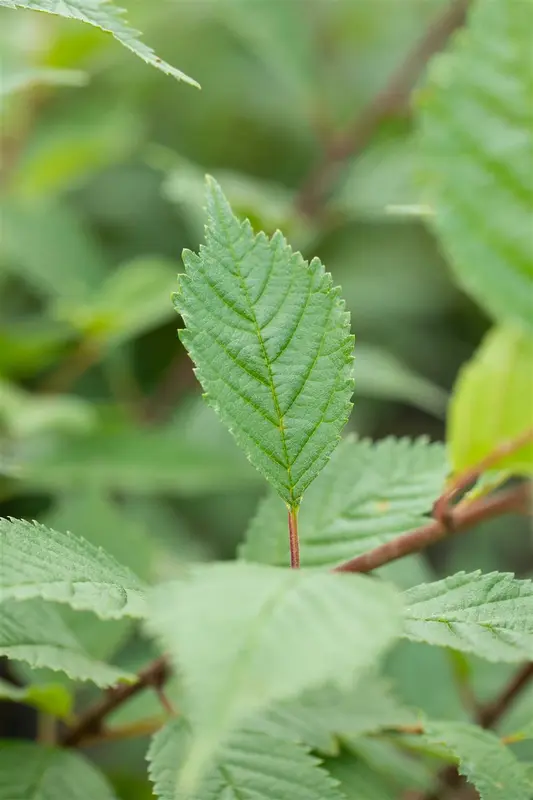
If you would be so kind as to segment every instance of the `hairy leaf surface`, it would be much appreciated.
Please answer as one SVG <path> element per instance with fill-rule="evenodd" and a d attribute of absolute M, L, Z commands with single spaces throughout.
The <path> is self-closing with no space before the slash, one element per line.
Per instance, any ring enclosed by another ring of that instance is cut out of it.
<path fill-rule="evenodd" d="M 115 6 L 107 0 L 0 0 L 0 6 L 12 8 L 20 8 L 46 12 L 64 17 L 82 21 L 109 33 L 119 42 L 147 63 L 169 75 L 199 88 L 199 84 L 184 73 L 169 64 L 158 57 L 151 48 L 139 40 L 139 32 L 129 27 L 123 18 L 123 10 Z"/>
<path fill-rule="evenodd" d="M 510 662 L 533 658 L 533 582 L 529 580 L 516 580 L 512 574 L 494 572 L 485 575 L 478 571 L 471 573 L 461 572 L 436 582 L 418 586 L 406 591 L 404 595 L 406 606 L 405 634 L 410 639 L 474 654 L 492 661 L 505 661 Z"/>
<path fill-rule="evenodd" d="M 323 472 L 309 490 L 300 511 L 300 542 L 302 563 L 308 566 L 332 566 L 369 550 L 423 524 L 426 520 L 433 503 L 443 489 L 447 468 L 444 447 L 440 444 L 431 444 L 425 439 L 386 439 L 377 443 L 348 437 L 341 443 Z M 247 560 L 279 565 L 288 564 L 288 549 L 286 516 L 276 497 L 272 495 L 263 500 L 248 530 L 240 555 Z"/>
<path fill-rule="evenodd" d="M 155 589 L 151 605 L 150 626 L 176 664 L 184 680 L 184 710 L 191 720 L 195 734 L 189 759 L 184 769 L 182 790 L 192 791 L 213 753 L 226 736 L 244 720 L 280 701 L 294 697 L 306 690 L 329 684 L 350 688 L 355 680 L 376 662 L 397 634 L 399 625 L 399 597 L 393 589 L 365 577 L 231 563 L 195 567 L 185 579 Z"/>
<path fill-rule="evenodd" d="M 249 222 L 237 220 L 217 183 L 208 179 L 208 221 L 205 244 L 198 254 L 184 252 L 185 274 L 181 275 L 174 302 L 187 327 L 179 333 L 197 368 L 197 374 L 210 402 L 258 470 L 267 478 L 288 506 L 297 507 L 304 491 L 326 463 L 338 440 L 351 408 L 353 339 L 349 331 L 349 318 L 339 294 L 318 258 L 306 263 L 298 252 L 294 254 L 279 231 L 269 240 L 262 232 L 255 237 Z"/>
<path fill-rule="evenodd" d="M 336 787 L 337 783 L 319 766 L 319 761 L 311 756 L 306 748 L 302 745 L 256 731 L 245 730 L 232 735 L 226 744 L 218 751 L 208 772 L 194 795 L 194 800 L 273 800 L 345 800 Z M 188 800 L 190 796 L 176 790 L 179 777 L 179 765 L 186 759 L 191 737 L 183 721 L 175 720 L 162 729 L 153 739 L 148 755 L 150 776 L 156 793 L 160 800 Z"/>
<path fill-rule="evenodd" d="M 143 617 L 145 613 L 145 589 L 140 580 L 127 568 L 117 562 L 101 548 L 95 547 L 87 541 L 69 533 L 63 534 L 39 524 L 13 519 L 0 519 L 0 596 L 2 600 L 13 599 L 22 600 L 37 597 L 70 605 L 73 609 L 90 611 L 105 619 L 118 619 L 125 616 L 134 617 Z"/>
<path fill-rule="evenodd" d="M 533 331 L 533 264 L 531 240 L 533 221 L 533 140 L 531 133 L 533 126 L 533 73 L 531 65 L 531 18 L 533 7 L 531 0 L 479 0 L 472 4 L 467 27 L 454 40 L 448 51 L 434 59 L 429 72 L 429 81 L 421 96 L 420 146 L 424 159 L 424 173 L 435 207 L 434 226 L 460 282 L 484 308 L 499 319 L 516 321 Z"/>

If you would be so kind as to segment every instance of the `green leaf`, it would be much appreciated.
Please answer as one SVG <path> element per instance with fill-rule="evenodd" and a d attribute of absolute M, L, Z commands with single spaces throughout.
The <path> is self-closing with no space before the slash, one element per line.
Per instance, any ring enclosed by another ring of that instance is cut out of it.
<path fill-rule="evenodd" d="M 88 75 L 82 71 L 66 69 L 58 69 L 42 67 L 13 71 L 7 71 L 7 74 L 3 75 L 0 87 L 0 100 L 6 96 L 32 87 L 36 85 L 63 86 L 85 86 L 88 82 Z"/>
<path fill-rule="evenodd" d="M 358 677 L 376 662 L 398 632 L 399 596 L 389 587 L 366 577 L 231 563 L 195 567 L 183 580 L 157 588 L 153 595 L 149 625 L 176 664 L 184 680 L 184 710 L 190 717 L 195 735 L 190 754 L 183 772 L 181 789 L 192 791 L 213 753 L 230 731 L 275 703 L 329 683 L 348 689 Z"/>
<path fill-rule="evenodd" d="M 481 800 L 531 800 L 533 787 L 525 768 L 492 732 L 486 731 L 476 726 L 458 722 L 429 723 L 425 728 L 424 738 L 435 744 L 442 745 L 445 751 L 459 760 L 459 770 L 478 790 Z"/>
<path fill-rule="evenodd" d="M 344 752 L 337 757 L 328 759 L 325 764 L 328 771 L 340 784 L 340 789 L 346 800 L 398 800 L 404 787 L 386 775 L 382 774 L 357 755 L 348 752 Z"/>
<path fill-rule="evenodd" d="M 5 6 L 11 8 L 20 8 L 46 12 L 64 17 L 82 21 L 109 33 L 119 42 L 147 63 L 168 74 L 193 86 L 200 87 L 196 81 L 158 57 L 153 50 L 138 39 L 139 32 L 129 27 L 123 18 L 123 10 L 115 6 L 107 0 L 0 0 L 0 6 Z"/>
<path fill-rule="evenodd" d="M 533 153 L 532 127 L 533 123 L 530 20 L 533 8 L 531 0 L 480 0 L 472 5 L 466 30 L 454 38 L 448 52 L 434 59 L 430 68 L 428 84 L 421 94 L 419 147 L 424 159 L 424 175 L 436 212 L 434 226 L 460 283 L 484 308 L 499 319 L 516 321 L 533 331 L 533 260 L 531 256 L 531 231 L 533 223 L 533 174 L 531 168 Z"/>
<path fill-rule="evenodd" d="M 369 550 L 423 524 L 443 487 L 447 470 L 444 448 L 441 444 L 431 444 L 425 439 L 414 440 L 389 438 L 376 443 L 365 440 L 357 440 L 350 436 L 343 441 L 320 476 L 310 489 L 301 508 L 299 528 L 302 563 L 308 566 L 335 565 Z M 245 560 L 281 565 L 288 562 L 288 547 L 284 509 L 276 496 L 271 495 L 264 500 L 250 526 L 240 554 Z"/>
<path fill-rule="evenodd" d="M 27 392 L 12 384 L 4 381 L 0 377 L 0 421 L 4 430 L 15 438 L 30 438 L 44 432 L 58 431 L 63 432 L 80 432 L 89 430 L 93 427 L 95 419 L 94 411 L 89 402 L 79 397 L 73 396 L 41 396 Z"/>
<path fill-rule="evenodd" d="M 266 733 L 304 743 L 314 750 L 330 756 L 339 752 L 339 740 L 353 739 L 360 736 L 399 726 L 415 724 L 419 721 L 417 713 L 401 705 L 393 695 L 387 682 L 375 676 L 363 678 L 347 691 L 331 685 L 306 692 L 296 699 L 278 705 L 257 721 L 256 726 Z"/>
<path fill-rule="evenodd" d="M 94 660 L 87 655 L 59 615 L 54 607 L 37 600 L 19 602 L 2 600 L 0 619 L 0 654 L 16 661 L 22 661 L 34 668 L 45 668 L 66 673 L 72 680 L 89 681 L 104 687 L 112 685 L 118 681 L 131 681 L 134 677 L 116 668 Z"/>
<path fill-rule="evenodd" d="M 229 800 L 233 798 L 243 800 L 345 800 L 336 788 L 336 784 L 302 745 L 252 730 L 247 730 L 232 735 L 228 741 L 217 753 L 209 771 L 194 794 L 195 800 Z M 191 739 L 184 721 L 174 720 L 154 736 L 148 755 L 150 777 L 154 784 L 154 791 L 161 800 L 187 800 L 190 796 L 177 790 L 180 763 L 186 758 Z"/>
<path fill-rule="evenodd" d="M 124 616 L 142 618 L 145 614 L 145 590 L 143 585 L 131 571 L 117 562 L 103 550 L 71 534 L 62 534 L 38 524 L 15 519 L 9 520 L 0 518 L 0 545 L 2 556 L 0 563 L 0 589 L 2 600 L 40 598 L 66 604 L 77 610 L 88 610 L 104 619 L 118 619 Z"/>
<path fill-rule="evenodd" d="M 0 740 L 0 800 L 68 800 L 118 800 L 105 778 L 84 756 L 72 750 L 45 747 L 32 743 Z"/>
<path fill-rule="evenodd" d="M 349 319 L 338 291 L 317 258 L 307 264 L 298 252 L 294 254 L 279 231 L 269 240 L 263 233 L 255 237 L 249 222 L 238 222 L 217 183 L 209 178 L 207 242 L 198 255 L 184 252 L 185 275 L 181 275 L 175 305 L 187 326 L 179 335 L 194 361 L 208 401 L 213 406 L 257 469 L 267 478 L 288 506 L 296 509 L 306 488 L 320 472 L 336 445 L 351 408 L 353 338 L 349 332 Z"/>
<path fill-rule="evenodd" d="M 450 648 L 463 652 L 469 652 L 491 661 L 505 661 L 510 662 L 533 658 L 533 582 L 529 580 L 516 580 L 512 574 L 495 572 L 484 574 L 478 571 L 469 574 L 461 572 L 442 580 L 412 588 L 404 594 L 406 604 L 405 635 L 412 640 Z"/>
<path fill-rule="evenodd" d="M 518 436 L 533 428 L 533 370 L 533 339 L 510 327 L 499 326 L 490 330 L 472 359 L 461 369 L 455 385 L 449 412 L 447 436 L 454 471 L 459 472 L 475 465 L 501 444 Z M 495 466 L 498 470 L 508 470 L 515 474 L 531 474 L 533 470 L 533 441 L 498 462 Z"/>
<path fill-rule="evenodd" d="M 7 700 L 28 705 L 59 718 L 65 719 L 71 716 L 73 705 L 73 696 L 65 687 L 60 684 L 29 685 L 21 687 L 15 686 L 8 682 L 0 679 L 0 700 Z"/>

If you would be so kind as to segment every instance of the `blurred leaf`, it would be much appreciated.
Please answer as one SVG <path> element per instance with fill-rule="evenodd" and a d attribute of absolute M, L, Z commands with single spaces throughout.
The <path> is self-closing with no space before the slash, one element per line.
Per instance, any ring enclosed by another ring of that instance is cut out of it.
<path fill-rule="evenodd" d="M 12 601 L 2 602 L 2 612 L 0 616 L 0 654 L 13 660 L 25 662 L 33 668 L 45 668 L 66 673 L 72 680 L 83 681 L 91 681 L 99 686 L 105 687 L 113 685 L 118 681 L 133 681 L 133 676 L 107 664 L 95 660 L 88 656 L 72 633 L 66 626 L 54 607 L 39 600 L 27 600 L 22 602 Z"/>
<path fill-rule="evenodd" d="M 356 395 L 394 401 L 403 401 L 439 418 L 444 416 L 448 398 L 446 392 L 427 379 L 413 371 L 385 349 L 374 345 L 358 342 L 355 353 Z"/>
<path fill-rule="evenodd" d="M 428 82 L 421 95 L 419 146 L 424 156 L 424 178 L 430 191 L 430 203 L 435 205 L 436 214 L 432 221 L 459 281 L 474 298 L 495 317 L 520 323 L 533 331 L 533 261 L 531 257 L 531 233 L 533 222 L 532 143 L 533 107 L 531 103 L 531 51 L 530 20 L 532 8 L 530 0 L 479 0 L 472 6 L 466 30 L 454 39 L 449 51 L 433 60 Z"/>
<path fill-rule="evenodd" d="M 460 472 L 476 464 L 499 446 L 533 428 L 533 339 L 516 329 L 500 326 L 490 330 L 472 359 L 459 373 L 450 405 L 447 436 L 454 472 Z M 533 443 L 529 443 L 512 454 L 502 459 L 495 465 L 498 470 L 504 469 L 515 474 L 527 474 L 533 472 Z"/>
<path fill-rule="evenodd" d="M 336 788 L 336 784 L 302 745 L 252 730 L 235 733 L 216 755 L 204 779 L 194 794 L 195 800 L 223 800 L 232 796 L 243 800 L 344 800 Z M 185 800 L 190 796 L 177 790 L 180 764 L 187 756 L 187 751 L 190 746 L 190 734 L 183 720 L 178 719 L 171 722 L 154 736 L 148 755 L 150 777 L 154 784 L 155 791 L 161 800 Z"/>
<path fill-rule="evenodd" d="M 118 619 L 124 616 L 142 618 L 145 614 L 145 587 L 131 571 L 116 561 L 101 548 L 96 548 L 87 541 L 68 533 L 60 533 L 37 523 L 14 519 L 9 520 L 0 518 L 0 542 L 2 557 L 0 568 L 0 588 L 2 599 L 26 600 L 34 597 L 68 605 L 78 611 L 90 611 L 103 619 Z"/>
<path fill-rule="evenodd" d="M 0 0 L 0 6 L 5 6 L 11 8 L 21 8 L 42 11 L 74 19 L 80 20 L 112 34 L 114 38 L 137 55 L 147 63 L 154 66 L 169 75 L 199 88 L 199 84 L 193 79 L 160 59 L 153 50 L 138 39 L 139 32 L 129 27 L 122 18 L 123 11 L 105 0 Z"/>
<path fill-rule="evenodd" d="M 60 300 L 53 311 L 58 318 L 69 322 L 86 336 L 99 342 L 117 344 L 139 335 L 161 323 L 173 313 L 171 294 L 175 287 L 177 267 L 164 260 L 152 258 L 139 258 L 131 262 L 120 265 L 105 279 L 92 296 L 88 296 L 85 303 L 78 305 Z"/>
<path fill-rule="evenodd" d="M 343 441 L 320 476 L 309 490 L 301 507 L 299 530 L 302 563 L 308 566 L 333 566 L 367 551 L 425 523 L 434 501 L 442 490 L 447 469 L 444 448 L 439 444 L 430 444 L 427 440 L 387 439 L 377 443 L 350 437 Z M 247 531 L 246 540 L 239 551 L 245 560 L 280 565 L 288 564 L 288 541 L 286 511 L 276 495 L 270 494 L 261 504 Z"/>
<path fill-rule="evenodd" d="M 70 327 L 42 317 L 31 318 L 11 320 L 0 320 L 0 375 L 7 377 L 25 377 L 48 367 L 56 360 L 66 344 L 73 337 Z"/>
<path fill-rule="evenodd" d="M 59 718 L 65 719 L 71 716 L 73 705 L 73 698 L 71 694 L 66 688 L 59 684 L 30 685 L 22 687 L 15 686 L 0 679 L 0 699 L 6 699 L 14 702 L 21 703 L 31 706 L 41 711 Z"/>
<path fill-rule="evenodd" d="M 398 597 L 392 588 L 364 577 L 232 563 L 193 567 L 184 579 L 154 589 L 149 625 L 180 670 L 184 681 L 184 709 L 191 719 L 194 737 L 180 780 L 180 790 L 195 790 L 216 748 L 246 719 L 275 703 L 328 683 L 348 687 L 376 661 L 398 632 Z"/>
<path fill-rule="evenodd" d="M 0 85 L 0 100 L 4 96 L 27 89 L 40 84 L 55 86 L 83 86 L 87 84 L 89 75 L 79 70 L 55 69 L 42 67 L 9 73 L 3 75 Z"/>
<path fill-rule="evenodd" d="M 398 800 L 401 790 L 405 788 L 413 788 L 414 782 L 407 784 L 397 779 L 397 777 L 385 774 L 379 769 L 365 761 L 361 756 L 353 753 L 344 752 L 334 758 L 330 758 L 325 761 L 325 766 L 328 771 L 340 784 L 339 788 L 346 800 Z M 387 752 L 386 757 L 391 755 Z"/>
<path fill-rule="evenodd" d="M 88 402 L 77 396 L 38 396 L 22 390 L 14 385 L 0 380 L 0 424 L 14 437 L 31 437 L 43 432 L 55 431 L 67 433 L 87 431 L 94 427 L 96 419 L 93 409 Z"/>
<path fill-rule="evenodd" d="M 532 784 L 523 766 L 492 732 L 483 730 L 477 726 L 456 722 L 442 722 L 425 725 L 424 738 L 443 747 L 459 761 L 459 770 L 479 791 L 481 800 L 531 800 Z"/>
<path fill-rule="evenodd" d="M 415 587 L 405 592 L 406 611 L 405 634 L 410 639 L 477 655 L 492 661 L 519 661 L 533 658 L 533 582 L 528 580 L 516 580 L 512 574 L 495 572 L 483 575 L 480 571 L 469 574 L 462 572 L 435 582 Z"/>
<path fill-rule="evenodd" d="M 179 335 L 197 367 L 196 372 L 206 393 L 205 397 L 230 430 L 240 447 L 291 509 L 297 509 L 304 492 L 323 467 L 334 448 L 351 409 L 353 337 L 349 334 L 349 319 L 338 291 L 317 258 L 308 265 L 299 253 L 293 253 L 279 232 L 270 241 L 263 233 L 254 238 L 250 223 L 237 220 L 218 184 L 208 178 L 208 210 L 207 243 L 197 255 L 190 252 L 184 254 L 185 272 L 180 278 L 175 304 L 186 325 Z"/>
<path fill-rule="evenodd" d="M 1 207 L 2 225 L 2 246 L 4 250 L 5 267 L 21 278 L 40 293 L 52 299 L 61 297 L 68 302 L 84 300 L 103 280 L 106 270 L 106 257 L 73 209 L 65 204 L 48 201 L 25 201 L 4 200 Z"/>

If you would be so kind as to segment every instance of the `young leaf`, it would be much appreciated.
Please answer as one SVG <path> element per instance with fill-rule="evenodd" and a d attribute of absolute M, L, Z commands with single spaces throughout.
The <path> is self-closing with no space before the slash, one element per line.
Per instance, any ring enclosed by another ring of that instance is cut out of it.
<path fill-rule="evenodd" d="M 458 759 L 460 773 L 478 789 L 481 800 L 531 800 L 533 787 L 525 768 L 492 732 L 486 731 L 476 726 L 458 722 L 429 723 L 425 728 L 424 738 L 433 744 L 442 745 L 445 750 Z"/>
<path fill-rule="evenodd" d="M 454 40 L 449 52 L 437 57 L 431 65 L 428 84 L 421 94 L 420 148 L 424 158 L 424 175 L 435 204 L 434 226 L 460 282 L 497 319 L 516 321 L 533 331 L 533 264 L 531 244 L 533 186 L 531 165 L 533 156 L 531 133 L 533 110 L 531 102 L 531 0 L 479 0 L 471 6 L 468 26 Z"/>
<path fill-rule="evenodd" d="M 102 773 L 82 755 L 72 750 L 44 747 L 33 743 L 0 740 L 0 800 L 118 800 Z"/>
<path fill-rule="evenodd" d="M 426 520 L 435 499 L 442 491 L 447 471 L 447 465 L 444 448 L 441 444 L 429 444 L 428 440 L 386 439 L 377 443 L 348 437 L 341 443 L 323 472 L 309 490 L 300 512 L 300 545 L 303 563 L 310 566 L 332 566 L 369 550 L 423 524 Z M 248 530 L 240 555 L 247 560 L 280 565 L 287 564 L 286 518 L 274 495 L 263 500 Z"/>
<path fill-rule="evenodd" d="M 472 359 L 461 369 L 455 385 L 449 411 L 447 438 L 454 471 L 459 472 L 476 464 L 504 442 L 514 439 L 533 427 L 533 338 L 518 330 L 500 325 L 490 330 Z M 515 474 L 533 474 L 533 441 L 499 461 L 495 468 L 509 471 Z"/>
<path fill-rule="evenodd" d="M 224 800 L 231 797 L 243 800 L 345 800 L 336 788 L 336 783 L 319 765 L 319 761 L 311 756 L 305 746 L 252 730 L 246 730 L 232 735 L 226 744 L 218 751 L 208 772 L 194 795 L 195 800 Z M 154 791 L 161 800 L 186 800 L 190 797 L 176 790 L 179 778 L 179 767 L 186 757 L 191 738 L 184 722 L 178 719 L 173 721 L 155 735 L 148 753 L 150 779 L 154 782 Z"/>
<path fill-rule="evenodd" d="M 349 331 L 349 318 L 339 294 L 318 258 L 306 263 L 298 252 L 294 254 L 279 231 L 269 240 L 264 234 L 254 235 L 249 221 L 238 222 L 216 181 L 208 180 L 208 221 L 205 246 L 201 246 L 199 256 L 188 251 L 184 253 L 185 274 L 181 275 L 174 302 L 187 327 L 179 334 L 197 367 L 197 374 L 210 402 L 258 470 L 267 478 L 290 509 L 297 509 L 304 491 L 326 463 L 338 440 L 351 408 L 350 400 L 353 390 L 352 365 L 353 338 Z"/>
<path fill-rule="evenodd" d="M 90 611 L 104 619 L 118 619 L 125 616 L 134 617 L 143 617 L 145 613 L 144 586 L 130 570 L 119 564 L 103 550 L 95 547 L 88 542 L 71 534 L 61 534 L 42 525 L 14 519 L 10 520 L 0 518 L 0 592 L 3 600 L 13 599 L 22 600 L 37 597 L 70 605 L 73 609 Z"/>
<path fill-rule="evenodd" d="M 399 598 L 392 588 L 365 577 L 232 563 L 197 566 L 182 580 L 157 588 L 153 593 L 149 625 L 176 664 L 184 680 L 184 707 L 193 725 L 194 739 L 182 777 L 181 791 L 192 791 L 213 753 L 228 734 L 245 720 L 280 701 L 329 683 L 347 688 L 377 660 L 397 634 L 399 623 Z"/>
<path fill-rule="evenodd" d="M 442 580 L 412 588 L 404 594 L 406 606 L 405 635 L 412 640 L 450 648 L 463 652 L 469 652 L 491 661 L 505 661 L 510 662 L 533 659 L 533 582 L 529 580 L 516 580 L 512 574 L 494 572 L 485 575 L 478 571 L 469 574 L 461 572 Z"/>
<path fill-rule="evenodd" d="M 45 668 L 66 673 L 72 680 L 91 681 L 100 686 L 107 687 L 119 681 L 129 681 L 135 677 L 116 668 L 92 659 L 86 653 L 62 620 L 54 607 L 40 601 L 33 600 L 24 602 L 2 601 L 0 617 L 0 654 L 16 661 L 22 661 L 34 668 Z"/>
<path fill-rule="evenodd" d="M 159 58 L 152 49 L 139 40 L 139 32 L 129 27 L 123 19 L 123 10 L 115 6 L 107 0 L 0 0 L 0 6 L 28 9 L 46 12 L 64 17 L 82 21 L 109 33 L 119 42 L 149 64 L 179 80 L 200 88 L 198 83 L 184 73 Z"/>
<path fill-rule="evenodd" d="M 62 684 L 32 684 L 20 687 L 0 679 L 0 700 L 7 700 L 28 705 L 59 718 L 67 718 L 71 715 L 73 706 L 73 696 Z"/>

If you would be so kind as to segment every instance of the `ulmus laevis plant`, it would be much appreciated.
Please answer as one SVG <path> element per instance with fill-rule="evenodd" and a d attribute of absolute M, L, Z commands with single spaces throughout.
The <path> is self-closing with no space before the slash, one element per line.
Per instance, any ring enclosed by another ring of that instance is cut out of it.
<path fill-rule="evenodd" d="M 180 322 L 179 337 L 192 362 L 205 399 L 264 480 L 266 490 L 234 560 L 188 564 L 173 580 L 152 585 L 108 548 L 34 522 L 9 517 L 0 521 L 0 655 L 26 669 L 24 683 L 0 682 L 0 697 L 38 709 L 39 741 L 0 741 L 0 800 L 118 800 L 121 789 L 90 757 L 92 747 L 107 748 L 124 739 L 149 736 L 147 770 L 155 797 L 167 800 L 427 800 L 478 795 L 484 800 L 533 800 L 533 764 L 522 746 L 533 738 L 533 719 L 502 729 L 508 710 L 521 704 L 533 675 L 533 581 L 526 576 L 468 568 L 435 581 L 414 556 L 430 545 L 508 513 L 530 512 L 533 457 L 533 253 L 529 226 L 533 210 L 530 109 L 532 5 L 530 0 L 479 0 L 472 5 L 464 28 L 432 62 L 415 101 L 421 190 L 431 212 L 429 220 L 458 280 L 494 321 L 475 355 L 458 374 L 447 412 L 447 442 L 393 437 L 375 441 L 343 431 L 357 397 L 357 319 L 350 320 L 339 288 L 318 258 L 305 260 L 279 231 L 267 236 L 233 210 L 221 183 L 207 177 L 205 243 L 195 252 L 186 249 L 173 300 Z M 83 614 L 115 626 L 134 621 L 151 646 L 152 659 L 128 669 L 96 656 L 72 631 L 70 621 Z M 448 658 L 457 704 L 442 716 L 417 706 L 416 694 L 405 700 L 389 676 L 391 659 L 402 659 L 415 684 L 425 681 L 441 654 Z M 1 3 L 81 18 L 108 31 L 147 61 L 192 83 L 132 37 L 109 3 Z M 491 664 L 501 685 L 479 696 L 475 676 L 480 664 Z M 144 714 L 141 699 L 152 691 L 160 701 L 159 715 Z M 320 179 L 298 200 L 304 210 L 317 202 Z M 448 10 L 439 31 L 461 24 Z M 74 694 L 84 682 L 94 686 L 74 703 Z"/>

